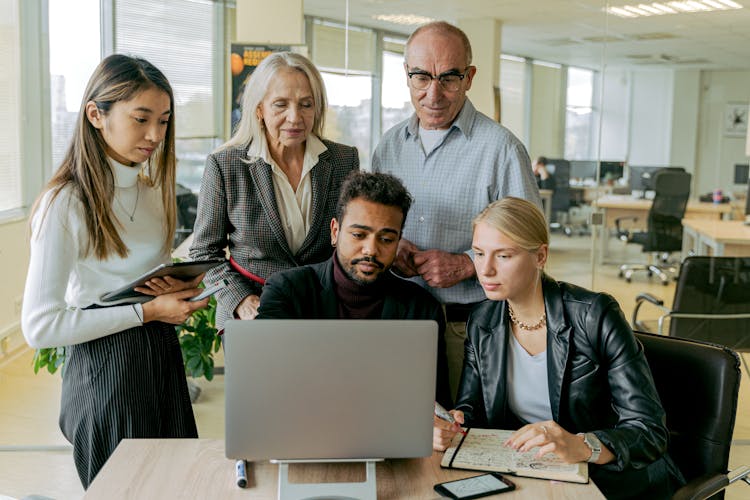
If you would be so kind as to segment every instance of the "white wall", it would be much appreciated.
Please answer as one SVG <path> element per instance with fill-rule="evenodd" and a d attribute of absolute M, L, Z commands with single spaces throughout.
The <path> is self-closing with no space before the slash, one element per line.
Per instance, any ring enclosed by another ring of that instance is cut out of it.
<path fill-rule="evenodd" d="M 562 158 L 564 151 L 563 137 L 564 137 L 563 120 L 562 69 L 535 64 L 532 67 L 531 132 L 528 148 L 531 157 L 545 156 L 552 158 Z"/>
<path fill-rule="evenodd" d="M 733 185 L 733 168 L 735 163 L 747 163 L 749 159 L 745 153 L 745 137 L 730 137 L 724 133 L 724 123 L 727 103 L 740 102 L 748 103 L 750 99 L 750 71 L 707 71 L 701 73 L 700 102 L 700 117 L 698 127 L 698 139 L 697 156 L 698 166 L 694 183 L 696 193 L 704 193 L 719 187 L 727 192 L 738 188 Z"/>
<path fill-rule="evenodd" d="M 632 76 L 632 92 L 630 132 L 630 148 L 627 160 L 632 165 L 669 165 L 672 133 L 672 113 L 674 74 L 673 70 L 653 70 L 651 71 L 633 71 Z"/>
<path fill-rule="evenodd" d="M 695 194 L 696 169 L 698 144 L 696 139 L 698 135 L 700 103 L 700 84 L 701 74 L 700 70 L 683 70 L 674 72 L 674 84 L 672 114 L 672 132 L 669 165 L 683 167 L 689 172 L 694 173 L 693 184 L 693 194 Z"/>
<path fill-rule="evenodd" d="M 605 160 L 622 161 L 628 158 L 630 139 L 630 127 L 631 75 L 629 71 L 608 69 L 603 74 L 602 81 L 600 117 L 602 121 L 601 126 L 600 157 Z M 594 105 L 599 107 L 598 102 Z"/>
<path fill-rule="evenodd" d="M 305 44 L 303 32 L 304 26 L 303 0 L 276 0 L 269 2 L 262 0 L 236 0 L 236 41 L 240 42 L 279 44 Z"/>
<path fill-rule="evenodd" d="M 20 343 L 20 309 L 28 264 L 29 244 L 29 236 L 27 219 L 0 223 L 0 275 L 3 279 L 3 285 L 0 289 L 0 361 L 3 353 L 11 350 Z M 9 335 L 13 337 L 7 340 L 1 340 Z"/>

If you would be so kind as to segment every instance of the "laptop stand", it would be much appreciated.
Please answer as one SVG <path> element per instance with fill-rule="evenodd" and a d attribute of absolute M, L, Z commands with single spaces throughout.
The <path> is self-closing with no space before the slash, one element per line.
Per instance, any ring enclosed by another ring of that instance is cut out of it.
<path fill-rule="evenodd" d="M 303 500 L 326 499 L 349 500 L 377 500 L 376 473 L 376 463 L 384 459 L 365 459 L 359 460 L 343 459 L 341 460 L 271 460 L 272 463 L 277 463 L 279 467 L 278 500 Z M 289 463 L 324 463 L 341 463 L 364 462 L 366 469 L 366 480 L 362 482 L 322 483 L 289 483 Z"/>

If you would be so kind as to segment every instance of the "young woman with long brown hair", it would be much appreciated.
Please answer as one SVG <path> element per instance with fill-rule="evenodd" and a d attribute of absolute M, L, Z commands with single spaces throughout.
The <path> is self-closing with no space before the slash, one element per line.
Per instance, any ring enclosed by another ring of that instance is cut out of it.
<path fill-rule="evenodd" d="M 174 98 L 167 78 L 147 60 L 114 54 L 104 59 L 94 72 L 86 88 L 70 146 L 60 166 L 32 209 L 31 256 L 23 302 L 22 327 L 27 342 L 34 348 L 68 346 L 63 375 L 60 428 L 74 447 L 74 460 L 82 483 L 86 489 L 122 438 L 198 437 L 188 393 L 180 348 L 173 325 L 183 322 L 195 310 L 206 306 L 208 298 L 194 303 L 186 300 L 200 293 L 197 287 L 201 277 L 187 283 L 169 277 L 153 280 L 140 290 L 156 298 L 143 304 L 102 302 L 101 295 L 126 284 L 157 265 L 169 262 L 175 222 Z"/>

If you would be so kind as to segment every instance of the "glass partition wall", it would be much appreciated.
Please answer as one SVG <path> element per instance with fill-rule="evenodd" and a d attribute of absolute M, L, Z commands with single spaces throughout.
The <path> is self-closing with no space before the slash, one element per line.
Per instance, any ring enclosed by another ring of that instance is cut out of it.
<path fill-rule="evenodd" d="M 310 17 L 324 11 L 331 22 L 348 23 L 350 55 L 362 49 L 362 29 L 374 34 L 377 64 L 364 68 L 351 63 L 341 78 L 354 93 L 361 71 L 372 75 L 373 93 L 369 122 L 370 152 L 383 132 L 412 112 L 401 64 L 403 40 L 417 25 L 432 19 L 443 19 L 464 26 L 479 18 L 500 20 L 501 43 L 498 81 L 500 122 L 522 140 L 532 158 L 544 156 L 561 164 L 559 175 L 568 177 L 569 204 L 553 210 L 552 250 L 549 270 L 555 277 L 614 294 L 629 316 L 637 292 L 650 291 L 671 297 L 674 284 L 670 274 L 666 288 L 658 276 L 634 273 L 629 283 L 619 276 L 621 264 L 646 264 L 652 257 L 637 244 L 626 243 L 627 233 L 646 229 L 653 190 L 631 192 L 641 179 L 632 178 L 638 167 L 681 167 L 691 175 L 691 199 L 719 190 L 739 206 L 747 190 L 746 181 L 736 181 L 733 166 L 749 162 L 744 150 L 750 82 L 748 33 L 729 21 L 749 18 L 743 2 L 728 1 L 630 4 L 626 1 L 544 2 L 528 5 L 495 1 L 492 5 L 469 2 L 389 2 L 386 7 L 358 0 L 334 2 L 305 0 L 305 12 Z M 744 204 L 722 216 L 726 218 L 744 216 Z M 364 140 L 369 134 L 359 129 L 349 141 Z M 669 253 L 668 261 L 680 262 L 681 251 Z M 620 233 L 619 238 L 614 220 L 621 216 Z M 334 3 L 340 7 L 338 16 L 332 16 Z M 355 59 L 370 64 L 369 56 Z M 312 57 L 320 57 L 313 43 Z M 483 43 L 468 33 L 474 44 Z"/>
<path fill-rule="evenodd" d="M 681 167 L 691 174 L 691 199 L 719 191 L 735 203 L 724 218 L 742 216 L 747 185 L 734 166 L 749 163 L 745 150 L 750 79 L 747 32 L 729 21 L 749 18 L 743 2 L 724 1 L 627 5 L 626 1 L 545 2 L 522 5 L 506 2 L 397 2 L 375 3 L 362 0 L 305 0 L 305 42 L 310 56 L 323 72 L 330 102 L 326 132 L 328 138 L 357 146 L 365 169 L 383 132 L 413 113 L 402 65 L 405 39 L 418 24 L 438 18 L 469 27 L 478 19 L 498 19 L 500 44 L 496 68 L 481 62 L 478 73 L 498 71 L 496 106 L 481 110 L 494 117 L 521 139 L 532 158 L 544 156 L 561 164 L 559 177 L 568 176 L 566 202 L 552 210 L 553 246 L 550 271 L 582 285 L 609 291 L 620 291 L 619 264 L 645 263 L 649 255 L 616 237 L 614 219 L 620 216 L 639 217 L 639 222 L 621 221 L 621 229 L 644 229 L 647 212 L 624 211 L 610 205 L 642 183 L 631 175 L 642 167 Z M 85 54 L 100 45 L 102 55 L 116 50 L 143 55 L 163 66 L 174 84 L 181 118 L 178 128 L 179 181 L 189 190 L 197 191 L 206 154 L 228 137 L 229 131 L 225 89 L 228 83 L 224 49 L 234 39 L 235 2 L 172 0 L 157 8 L 146 2 L 107 1 L 93 2 L 89 10 L 103 21 L 72 39 L 56 27 L 68 25 L 55 0 L 49 2 L 53 161 L 56 165 L 69 132 L 65 127 L 73 111 L 62 104 L 76 93 L 74 64 L 57 69 L 69 44 L 88 35 Z M 631 281 L 662 292 L 661 281 L 634 274 Z M 169 14 L 179 7 L 183 13 L 181 24 L 170 23 Z M 477 49 L 487 42 L 467 29 Z M 468 96 L 473 99 L 482 91 L 477 83 Z M 82 65 L 88 74 L 96 58 Z M 637 190 L 639 196 L 651 196 L 650 190 Z M 574 264 L 568 259 L 574 257 L 586 259 Z M 146 39 L 132 30 L 149 33 Z"/>

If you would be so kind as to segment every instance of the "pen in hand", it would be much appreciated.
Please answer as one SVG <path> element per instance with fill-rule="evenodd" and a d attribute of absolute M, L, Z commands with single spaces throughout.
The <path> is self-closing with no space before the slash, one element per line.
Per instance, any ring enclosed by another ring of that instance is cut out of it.
<path fill-rule="evenodd" d="M 458 425 L 452 414 L 451 414 L 436 401 L 434 404 L 434 409 L 435 415 L 439 418 L 448 422 L 452 424 L 456 424 Z M 459 432 L 466 436 L 466 431 L 460 428 L 459 427 Z"/>

